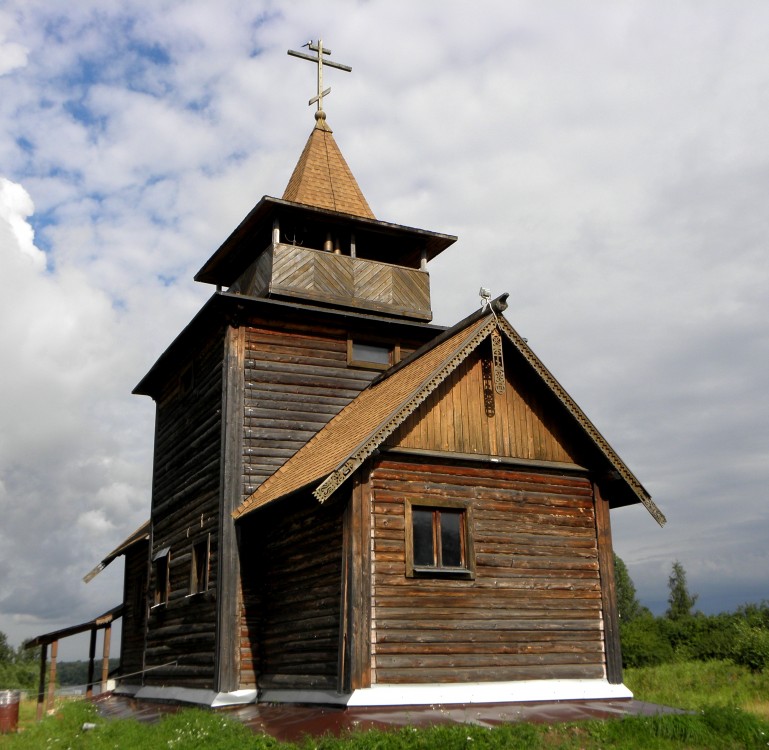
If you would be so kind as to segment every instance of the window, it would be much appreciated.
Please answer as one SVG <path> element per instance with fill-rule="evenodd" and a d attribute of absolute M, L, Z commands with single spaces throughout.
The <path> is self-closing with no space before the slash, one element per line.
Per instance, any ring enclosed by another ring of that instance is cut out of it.
<path fill-rule="evenodd" d="M 348 343 L 348 364 L 356 367 L 372 369 L 387 369 L 400 360 L 400 349 L 398 345 L 393 345 L 349 338 Z"/>
<path fill-rule="evenodd" d="M 153 557 L 155 585 L 154 598 L 154 605 L 164 604 L 168 601 L 170 594 L 170 548 L 166 547 L 158 551 Z"/>
<path fill-rule="evenodd" d="M 192 595 L 206 591 L 208 588 L 209 568 L 210 546 L 210 534 L 205 539 L 193 544 L 192 549 L 189 594 Z"/>
<path fill-rule="evenodd" d="M 406 575 L 410 577 L 449 577 L 474 578 L 474 558 L 471 532 L 472 518 L 470 505 L 464 502 L 447 500 L 437 504 L 424 505 L 406 500 Z"/>

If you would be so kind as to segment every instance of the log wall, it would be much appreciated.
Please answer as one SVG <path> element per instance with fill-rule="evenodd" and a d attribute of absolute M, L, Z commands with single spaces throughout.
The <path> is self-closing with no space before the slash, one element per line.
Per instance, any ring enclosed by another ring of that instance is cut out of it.
<path fill-rule="evenodd" d="M 378 375 L 378 371 L 350 367 L 347 362 L 347 329 L 315 325 L 272 326 L 254 323 L 246 328 L 245 377 L 245 410 L 243 500 L 251 495 L 265 479 L 289 458 Z M 423 340 L 402 341 L 384 325 L 373 326 L 381 336 L 391 336 L 394 344 L 399 343 L 404 357 L 436 333 L 427 329 Z"/>
<path fill-rule="evenodd" d="M 582 476 L 423 460 L 395 460 L 386 456 L 372 474 L 372 683 L 428 683 L 563 678 L 603 678 L 605 673 L 601 591 L 593 493 L 590 482 Z M 406 578 L 404 498 L 417 502 L 450 498 L 472 503 L 474 524 L 475 580 Z"/>
<path fill-rule="evenodd" d="M 299 503 L 288 501 L 291 507 L 283 506 L 280 513 L 266 512 L 259 514 L 245 526 L 241 535 L 241 567 L 243 571 L 243 595 L 241 657 L 241 687 L 296 689 L 337 690 L 342 572 L 342 527 L 343 503 L 337 502 L 320 506 L 314 498 L 307 497 Z"/>
<path fill-rule="evenodd" d="M 157 404 L 152 509 L 153 529 L 152 554 L 170 546 L 170 595 L 167 603 L 151 607 L 147 629 L 146 668 L 176 663 L 146 672 L 145 684 L 172 684 L 190 687 L 213 688 L 214 682 L 216 611 L 216 571 L 219 494 L 220 483 L 223 335 L 211 338 L 190 362 L 180 364 L 179 378 L 171 378 Z M 206 538 L 210 533 L 209 590 L 188 597 L 193 544 Z M 150 597 L 155 585 L 153 570 L 150 582 Z"/>
<path fill-rule="evenodd" d="M 142 678 L 145 629 L 148 603 L 148 576 L 149 542 L 143 541 L 133 545 L 125 552 L 124 581 L 124 591 L 123 600 L 125 607 L 122 622 L 120 662 L 120 674 L 129 676 L 124 680 L 127 684 L 141 684 Z"/>

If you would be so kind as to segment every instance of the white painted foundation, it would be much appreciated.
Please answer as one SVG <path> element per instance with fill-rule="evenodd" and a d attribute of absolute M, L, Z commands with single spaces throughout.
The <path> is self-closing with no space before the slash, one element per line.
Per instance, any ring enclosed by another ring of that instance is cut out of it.
<path fill-rule="evenodd" d="M 446 705 L 455 704 L 543 702 L 548 701 L 632 699 L 633 694 L 624 684 L 613 685 L 604 680 L 532 680 L 526 681 L 409 685 L 379 685 L 356 690 L 350 695 L 319 691 L 265 690 L 260 695 L 260 702 L 299 703 L 323 703 L 353 707 L 382 706 Z"/>
<path fill-rule="evenodd" d="M 211 690 L 156 686 L 118 686 L 117 694 L 128 694 L 140 699 L 159 700 L 217 707 L 255 703 L 284 703 L 330 705 L 354 707 L 381 706 L 400 706 L 544 702 L 582 700 L 632 700 L 633 694 L 624 684 L 613 685 L 604 680 L 530 680 L 526 681 L 409 685 L 375 685 L 369 688 L 355 690 L 352 694 L 342 694 L 330 691 L 312 690 L 264 690 L 257 696 L 257 691 L 252 689 L 221 693 Z"/>

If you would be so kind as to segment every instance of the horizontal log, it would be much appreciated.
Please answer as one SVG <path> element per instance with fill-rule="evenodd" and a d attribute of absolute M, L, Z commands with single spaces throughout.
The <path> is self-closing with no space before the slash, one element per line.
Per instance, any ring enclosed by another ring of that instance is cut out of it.
<path fill-rule="evenodd" d="M 417 616 L 410 619 L 394 619 L 376 618 L 376 628 L 385 630 L 402 628 L 412 630 L 416 629 L 433 630 L 491 630 L 511 632 L 534 632 L 589 631 L 601 629 L 602 623 L 596 619 L 563 619 L 533 620 L 529 619 L 513 620 L 501 622 L 492 620 L 472 619 L 445 621 L 420 619 L 417 612 Z"/>
<path fill-rule="evenodd" d="M 504 627 L 506 623 L 537 622 L 542 619 L 569 619 L 573 616 L 570 610 L 566 609 L 548 611 L 544 608 L 524 610 L 520 609 L 504 609 L 500 608 L 485 610 L 480 602 L 477 607 L 433 607 L 429 609 L 429 617 L 438 617 L 447 621 L 468 620 L 497 622 L 499 627 Z M 376 621 L 385 620 L 407 620 L 417 619 L 425 615 L 424 609 L 420 605 L 413 606 L 385 607 L 377 603 L 375 617 Z"/>
<path fill-rule="evenodd" d="M 259 676 L 258 682 L 260 689 L 276 688 L 285 689 L 325 689 L 336 690 L 337 681 L 335 675 L 317 675 L 311 674 L 307 675 L 297 674 L 268 674 L 264 673 Z"/>
<path fill-rule="evenodd" d="M 422 644 L 428 644 L 435 647 L 451 648 L 453 644 L 483 645 L 489 648 L 497 648 L 501 644 L 536 644 L 540 642 L 550 643 L 555 639 L 566 648 L 571 643 L 594 643 L 601 647 L 603 642 L 602 632 L 598 630 L 590 631 L 535 632 L 529 631 L 524 633 L 494 630 L 484 630 L 468 631 L 396 629 L 383 631 L 377 630 L 375 647 L 378 651 L 381 646 L 392 644 L 394 649 L 412 645 L 416 648 L 422 648 Z"/>
<path fill-rule="evenodd" d="M 468 654 L 460 653 L 447 654 L 439 653 L 405 654 L 376 654 L 375 661 L 377 670 L 383 669 L 422 668 L 426 669 L 461 668 L 499 668 L 538 665 L 546 666 L 579 665 L 597 665 L 603 662 L 602 655 L 598 653 L 560 653 L 556 652 L 538 653 L 508 653 L 488 654 L 472 653 Z"/>
<path fill-rule="evenodd" d="M 415 684 L 526 680 L 535 679 L 599 679 L 604 677 L 604 665 L 527 665 L 511 667 L 475 668 L 469 667 L 461 668 L 455 667 L 440 669 L 411 668 L 387 669 L 377 668 L 376 672 L 377 682 L 385 684 Z"/>

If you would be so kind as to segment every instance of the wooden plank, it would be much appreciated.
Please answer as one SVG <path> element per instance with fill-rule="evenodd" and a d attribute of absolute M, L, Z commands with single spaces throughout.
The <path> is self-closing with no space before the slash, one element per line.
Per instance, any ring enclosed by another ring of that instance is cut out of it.
<path fill-rule="evenodd" d="M 603 498 L 598 485 L 594 483 L 596 528 L 597 533 L 604 626 L 606 653 L 606 666 L 607 678 L 610 684 L 622 684 L 622 661 L 620 641 L 619 620 L 616 597 L 609 506 L 609 502 Z"/>
<path fill-rule="evenodd" d="M 229 327 L 225 339 L 221 414 L 223 415 L 221 430 L 221 482 L 220 486 L 217 585 L 215 689 L 222 692 L 236 691 L 239 686 L 239 639 L 232 624 L 238 621 L 239 613 L 238 591 L 240 574 L 236 529 L 231 514 L 241 502 L 242 492 L 245 333 L 244 329 Z"/>

